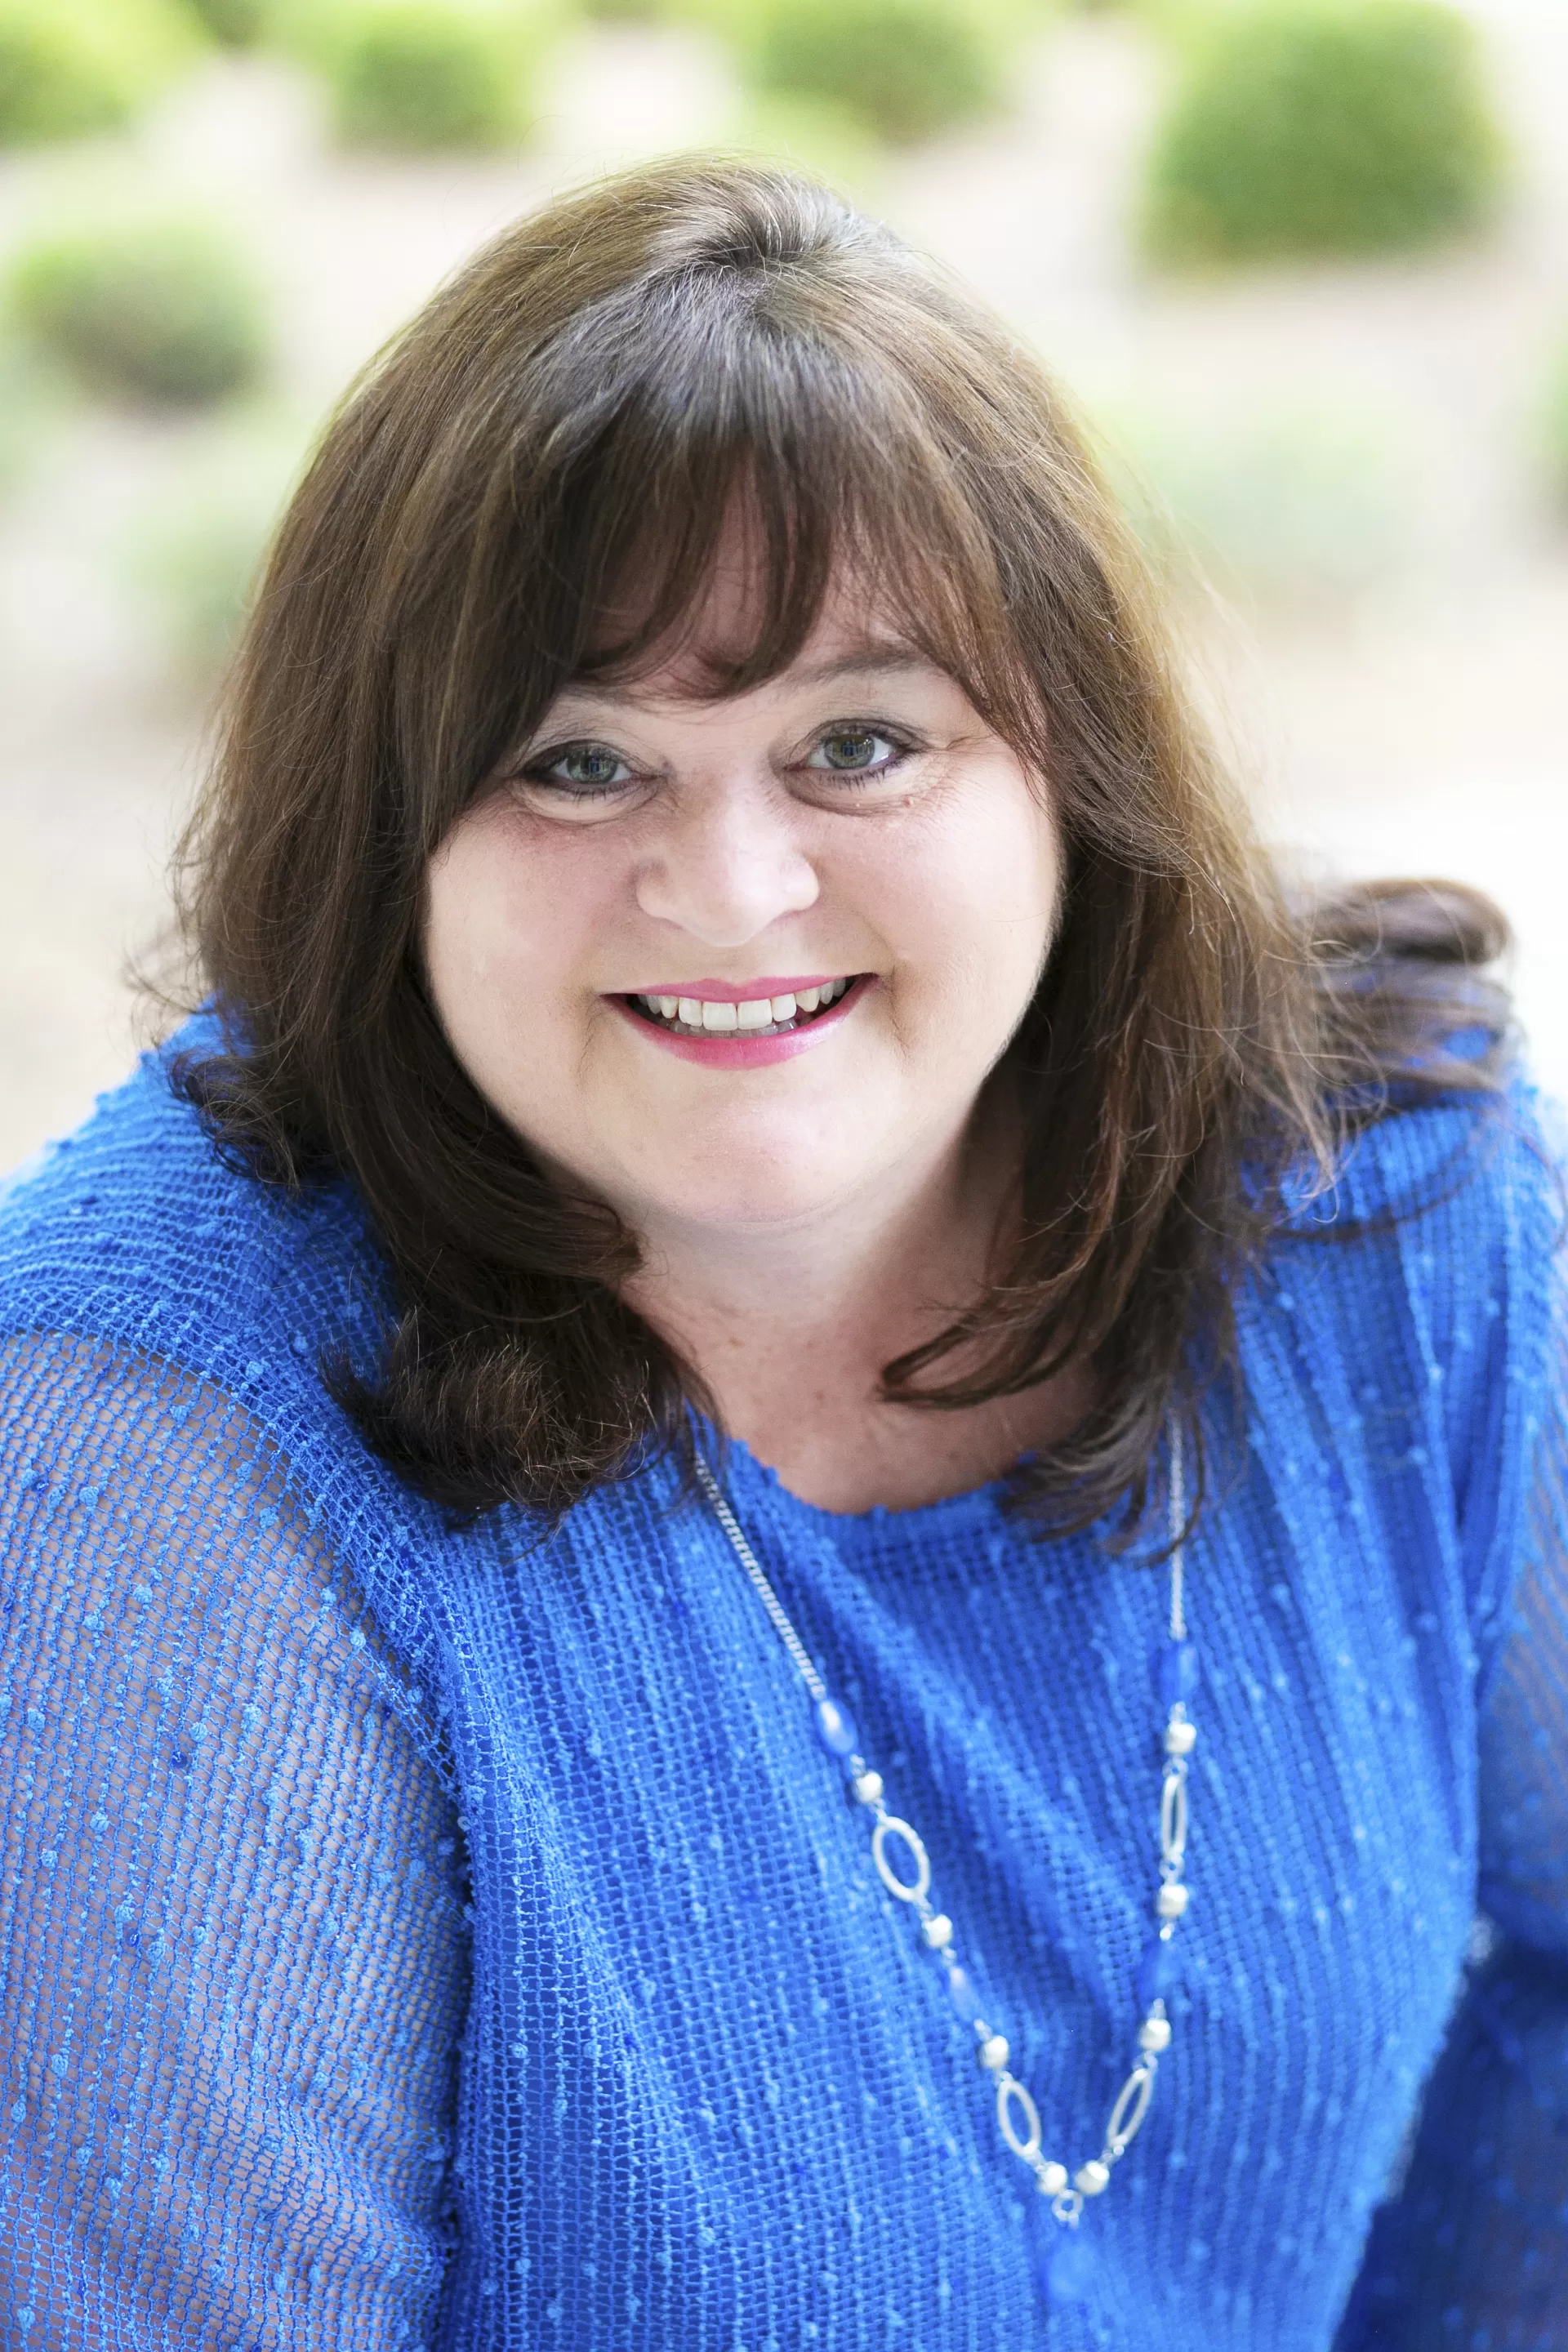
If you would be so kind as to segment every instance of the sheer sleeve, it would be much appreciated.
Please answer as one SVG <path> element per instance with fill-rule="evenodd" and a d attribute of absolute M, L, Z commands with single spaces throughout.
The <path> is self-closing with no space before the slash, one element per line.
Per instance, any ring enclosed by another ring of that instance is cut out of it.
<path fill-rule="evenodd" d="M 467 1964 L 456 1823 L 435 1770 L 412 1741 L 396 1674 L 258 1427 L 234 1401 L 158 1363 L 81 1340 L 15 1340 L 0 1350 L 0 1759 L 5 1795 L 0 1939 L 0 2336 L 26 2350 L 409 2347 L 425 2339 L 443 2270 L 447 2153 Z"/>
<path fill-rule="evenodd" d="M 1466 1987 L 1425 2101 L 1421 2126 L 1400 2195 L 1380 2213 L 1340 2352 L 1423 2352 L 1426 2347 L 1484 2347 L 1484 2352 L 1561 2352 L 1568 2343 L 1568 1323 L 1558 1287 L 1548 1403 L 1535 1434 L 1529 1539 L 1503 1645 L 1485 1699 L 1480 1731 L 1479 1901 L 1483 1908 Z"/>

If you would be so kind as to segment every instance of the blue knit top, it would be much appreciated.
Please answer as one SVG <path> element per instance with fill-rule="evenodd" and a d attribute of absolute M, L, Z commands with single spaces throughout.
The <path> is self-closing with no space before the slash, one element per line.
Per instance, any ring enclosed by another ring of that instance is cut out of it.
<path fill-rule="evenodd" d="M 1329 2351 L 1327 2347 L 1562 2347 L 1568 2305 L 1568 1497 L 1554 1181 L 1524 1095 L 1501 1117 L 1454 1102 L 1391 1116 L 1354 1148 L 1336 1194 L 1283 1231 L 1239 1302 L 1247 1406 L 1208 1405 L 1229 1477 L 1187 1549 L 1188 1611 L 1201 1655 L 1181 1969 L 1149 2119 L 1081 2223 L 1081 2301 L 1043 2303 L 1030 2253 L 1044 2203 L 996 2136 L 994 2091 L 907 1908 L 888 1897 L 795 1673 L 721 1530 L 658 1458 L 545 1529 L 514 1508 L 456 1525 L 369 1454 L 320 1384 L 321 1344 L 371 1348 L 384 1310 L 378 1255 L 346 1186 L 287 1202 L 223 1166 L 153 1059 L 11 1192 L 0 1214 L 0 1748 L 7 1799 L 0 1905 L 0 2337 L 7 2347 L 600 2352 Z M 1047 2153 L 1092 2154 L 1131 2059 L 1157 1875 L 1165 1576 L 1142 1550 L 1031 1536 L 995 1486 L 903 1514 L 810 1508 L 737 1445 L 719 1464 L 736 1517 L 901 1814 L 919 1828 L 984 2008 L 1040 2106 Z"/>

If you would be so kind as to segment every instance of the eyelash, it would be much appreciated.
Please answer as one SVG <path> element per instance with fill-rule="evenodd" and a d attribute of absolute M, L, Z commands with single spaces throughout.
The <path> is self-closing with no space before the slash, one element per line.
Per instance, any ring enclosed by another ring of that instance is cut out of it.
<path fill-rule="evenodd" d="M 815 775 L 827 775 L 848 784 L 868 784 L 889 774 L 918 748 L 914 739 L 891 724 L 864 719 L 836 722 L 819 732 L 812 747 L 814 751 L 834 737 L 867 736 L 888 744 L 890 756 L 875 766 L 859 771 L 827 768 L 810 768 L 806 771 Z"/>
<path fill-rule="evenodd" d="M 612 747 L 597 743 L 592 739 L 579 739 L 556 746 L 517 771 L 517 780 L 555 791 L 581 803 L 612 798 L 626 791 L 635 777 L 624 782 L 600 785 L 580 785 L 548 772 L 574 753 L 588 751 L 610 751 Z M 631 765 L 618 753 L 612 754 L 622 765 Z"/>
<path fill-rule="evenodd" d="M 798 763 L 799 769 L 811 774 L 830 776 L 843 783 L 862 786 L 889 774 L 919 747 L 910 736 L 890 723 L 857 719 L 833 722 L 820 730 L 810 746 L 814 751 L 833 738 L 863 734 L 888 744 L 890 757 L 873 767 L 858 771 L 810 767 L 805 761 Z M 575 752 L 609 751 L 623 765 L 632 764 L 608 744 L 585 738 L 572 740 L 552 748 L 518 772 L 519 780 L 561 793 L 580 803 L 611 799 L 624 793 L 637 780 L 635 775 L 624 782 L 596 786 L 575 784 L 549 772 Z"/>

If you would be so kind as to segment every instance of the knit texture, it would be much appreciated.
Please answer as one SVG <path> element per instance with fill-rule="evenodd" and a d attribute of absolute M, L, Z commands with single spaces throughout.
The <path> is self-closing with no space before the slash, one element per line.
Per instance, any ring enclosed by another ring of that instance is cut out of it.
<path fill-rule="evenodd" d="M 1457 1102 L 1392 1116 L 1356 1146 L 1336 1193 L 1282 1233 L 1239 1302 L 1247 1408 L 1208 1407 L 1226 1479 L 1188 1549 L 1189 1615 L 1202 1654 L 1181 1980 L 1149 2121 L 1082 2223 L 1087 2302 L 1047 2310 L 1032 2282 L 1044 2206 L 997 2137 L 989 2086 L 908 1912 L 887 1897 L 795 1674 L 717 1524 L 657 1458 L 548 1530 L 510 1508 L 457 1527 L 369 1455 L 320 1384 L 323 1344 L 373 1351 L 384 1311 L 378 1254 L 346 1186 L 286 1202 L 224 1167 L 153 1058 L 0 1205 L 0 2343 L 17 2347 L 637 2352 L 975 2352 L 1026 2345 L 1137 2352 L 1515 2352 L 1568 2343 L 1568 1456 L 1554 1176 L 1522 1091 L 1501 1117 Z M 716 1461 L 737 1517 L 900 1814 L 918 1827 L 985 2009 L 1041 2107 L 1047 2155 L 1089 2157 L 1131 2059 L 1156 1877 L 1164 1571 L 1102 1538 L 1035 1538 L 993 1487 L 906 1514 L 810 1508 L 737 1445 Z"/>

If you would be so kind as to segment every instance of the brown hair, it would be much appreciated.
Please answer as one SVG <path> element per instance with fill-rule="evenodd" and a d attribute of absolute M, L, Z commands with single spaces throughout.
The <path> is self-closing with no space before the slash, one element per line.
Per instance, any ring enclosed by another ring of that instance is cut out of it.
<path fill-rule="evenodd" d="M 638 171 L 546 207 L 482 250 L 373 365 L 334 419 L 280 529 L 231 680 L 219 757 L 188 843 L 192 930 L 228 1045 L 182 1070 L 226 1152 L 259 1176 L 291 1184 L 346 1172 L 365 1200 L 389 1261 L 396 1309 L 379 1363 L 327 1368 L 371 1444 L 426 1492 L 468 1509 L 512 1497 L 556 1510 L 637 1460 L 648 1437 L 687 1448 L 693 1375 L 618 1297 L 637 1245 L 608 1209 L 558 1190 L 458 1066 L 433 1011 L 420 964 L 421 883 L 435 847 L 571 677 L 646 667 L 688 624 L 738 499 L 766 553 L 756 641 L 710 678 L 717 695 L 775 673 L 804 644 L 836 566 L 847 564 L 1051 784 L 1068 854 L 1060 935 L 1013 1047 L 1026 1120 L 1016 1250 L 968 1313 L 885 1372 L 888 1397 L 939 1410 L 1028 1388 L 1075 1357 L 1097 1364 L 1099 1402 L 1071 1441 L 1020 1475 L 1020 1496 L 1055 1522 L 1083 1523 L 1123 1496 L 1142 1507 L 1160 1426 L 1228 1347 L 1230 1289 L 1272 1216 L 1287 1167 L 1325 1178 L 1340 1130 L 1415 1094 L 1490 1084 L 1496 1056 L 1458 1061 L 1436 1045 L 1471 965 L 1501 947 L 1500 919 L 1463 892 L 1365 895 L 1305 929 L 1289 918 L 1183 701 L 1139 561 L 1056 392 L 1029 354 L 930 265 L 822 188 L 780 168 L 689 159 Z M 1468 1022 L 1499 1034 L 1498 1004 L 1469 980 Z"/>

